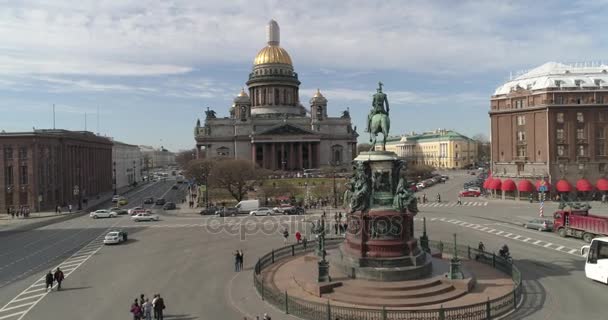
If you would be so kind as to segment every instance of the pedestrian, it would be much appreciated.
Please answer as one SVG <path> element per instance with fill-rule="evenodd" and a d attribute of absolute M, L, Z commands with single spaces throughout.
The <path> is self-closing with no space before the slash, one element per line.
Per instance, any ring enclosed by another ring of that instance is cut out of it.
<path fill-rule="evenodd" d="M 336 211 L 334 214 L 334 219 L 337 224 L 338 221 L 338 214 Z"/>
<path fill-rule="evenodd" d="M 145 296 L 142 292 L 142 294 L 140 294 L 139 302 L 139 306 L 143 308 L 143 305 L 145 301 Z"/>
<path fill-rule="evenodd" d="M 340 224 L 337 220 L 334 224 L 334 234 L 336 235 L 338 234 L 339 224 Z"/>
<path fill-rule="evenodd" d="M 166 306 L 164 302 L 164 299 L 159 295 L 161 294 L 157 294 L 157 300 L 155 306 L 155 310 L 157 315 L 157 319 L 159 320 L 163 320 L 163 313 Z"/>
<path fill-rule="evenodd" d="M 457 203 L 458 205 L 462 205 L 462 202 L 460 194 L 458 197 Z"/>
<path fill-rule="evenodd" d="M 301 233 L 298 231 L 297 230 L 295 234 L 296 242 L 299 244 L 301 240 Z"/>
<path fill-rule="evenodd" d="M 11 218 L 13 218 L 14 220 L 15 216 L 15 211 L 13 207 L 10 207 L 10 210 Z"/>
<path fill-rule="evenodd" d="M 138 301 L 136 298 L 131 306 L 130 311 L 133 315 L 133 319 L 136 320 L 141 320 L 141 309 L 138 303 Z"/>
<path fill-rule="evenodd" d="M 341 221 L 343 216 L 342 217 L 342 212 L 339 212 L 338 215 L 338 221 Z"/>
<path fill-rule="evenodd" d="M 346 232 L 348 227 L 348 223 L 346 222 L 344 222 L 343 225 L 344 234 L 346 235 Z"/>
<path fill-rule="evenodd" d="M 49 271 L 46 275 L 46 279 L 45 277 L 46 283 L 46 290 L 48 291 L 52 290 L 53 285 L 54 281 L 54 277 L 52 271 Z"/>
<path fill-rule="evenodd" d="M 427 197 L 425 192 L 422 197 L 422 203 L 426 203 L 427 201 Z"/>
<path fill-rule="evenodd" d="M 150 299 L 146 298 L 143 305 L 142 304 L 143 314 L 143 318 L 146 320 L 151 320 L 152 316 L 152 303 L 148 300 Z"/>
<path fill-rule="evenodd" d="M 57 267 L 56 271 L 54 274 L 54 279 L 57 283 L 58 287 L 57 288 L 58 291 L 61 290 L 61 286 L 62 282 L 63 281 L 65 277 L 64 278 L 64 273 L 61 271 L 59 267 Z"/>
<path fill-rule="evenodd" d="M 72 204 L 69 204 L 68 207 L 68 212 L 71 213 L 72 213 L 72 207 L 73 209 Z"/>
<path fill-rule="evenodd" d="M 305 235 L 302 240 L 304 250 L 308 249 L 307 248 L 307 241 L 308 241 Z"/>
<path fill-rule="evenodd" d="M 266 313 L 265 312 L 262 319 L 265 320 L 271 320 L 271 317 Z"/>
<path fill-rule="evenodd" d="M 438 192 L 436 198 L 438 203 L 442 202 L 441 201 L 441 197 L 439 193 Z"/>
<path fill-rule="evenodd" d="M 235 251 L 234 255 L 235 261 L 234 259 L 235 272 L 241 271 L 239 269 L 239 261 L 240 257 L 238 249 L 237 251 Z"/>
<path fill-rule="evenodd" d="M 30 207 L 28 206 L 26 207 L 25 208 L 25 217 L 29 218 L 30 214 Z"/>
<path fill-rule="evenodd" d="M 243 270 L 244 258 L 244 254 L 242 250 L 238 250 L 239 256 L 239 262 L 238 260 L 239 266 L 239 270 L 241 271 Z"/>
<path fill-rule="evenodd" d="M 153 299 L 152 302 L 152 306 L 154 317 L 154 319 L 158 319 L 158 315 L 156 306 L 158 299 L 158 294 L 155 294 Z"/>
<path fill-rule="evenodd" d="M 289 233 L 286 227 L 285 229 L 284 227 L 283 231 L 284 243 L 287 243 L 288 241 Z"/>

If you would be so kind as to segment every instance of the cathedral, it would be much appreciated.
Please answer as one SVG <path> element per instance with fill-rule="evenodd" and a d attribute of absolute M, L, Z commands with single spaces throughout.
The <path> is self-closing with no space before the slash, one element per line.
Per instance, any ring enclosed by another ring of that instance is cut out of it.
<path fill-rule="evenodd" d="M 230 117 L 218 118 L 214 110 L 207 110 L 204 124 L 197 120 L 195 134 L 197 158 L 214 158 L 219 157 L 250 160 L 260 167 L 272 170 L 295 171 L 318 168 L 326 166 L 344 166 L 350 164 L 356 155 L 357 133 L 351 122 L 349 111 L 345 109 L 339 117 L 328 117 L 328 102 L 318 89 L 310 100 L 308 108 L 300 103 L 298 74 L 294 70 L 291 58 L 286 50 L 280 46 L 280 30 L 276 21 L 270 20 L 267 29 L 267 45 L 259 51 L 254 60 L 253 67 L 246 83 L 247 90 L 242 89 L 235 99 L 229 110 Z"/>

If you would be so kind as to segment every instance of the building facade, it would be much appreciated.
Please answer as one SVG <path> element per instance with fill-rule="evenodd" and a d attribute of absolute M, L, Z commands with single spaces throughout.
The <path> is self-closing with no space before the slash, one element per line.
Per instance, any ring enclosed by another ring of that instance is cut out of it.
<path fill-rule="evenodd" d="M 42 210 L 53 210 L 57 204 L 71 204 L 76 206 L 85 199 L 112 190 L 112 142 L 106 138 L 97 136 L 90 132 L 78 132 L 63 130 L 36 130 L 32 132 L 6 133 L 0 133 L 0 193 L 0 210 L 5 213 L 9 207 L 16 208 L 23 206 L 29 207 L 31 211 Z"/>
<path fill-rule="evenodd" d="M 400 157 L 408 160 L 409 163 L 414 164 L 428 165 L 439 169 L 466 168 L 473 166 L 478 160 L 478 145 L 476 141 L 452 130 L 439 129 L 437 130 L 420 134 L 413 133 L 397 137 L 390 137 L 387 141 L 386 150 L 394 152 Z"/>
<path fill-rule="evenodd" d="M 142 181 L 143 166 L 144 162 L 139 146 L 124 143 L 114 140 L 112 150 L 112 160 L 113 186 L 115 194 L 120 193 L 124 190 L 135 186 Z"/>
<path fill-rule="evenodd" d="M 175 165 L 175 154 L 169 151 L 162 146 L 158 149 L 151 146 L 140 145 L 139 147 L 142 155 L 144 171 L 151 169 L 158 168 L 166 168 L 164 167 Z"/>
<path fill-rule="evenodd" d="M 280 46 L 279 25 L 271 19 L 267 29 L 268 37 L 267 46 L 261 49 L 255 58 L 252 71 L 247 82 L 247 92 L 241 90 L 229 111 L 230 117 L 218 118 L 213 110 L 208 110 L 203 125 L 198 120 L 194 132 L 196 142 L 197 156 L 210 158 L 223 157 L 252 160 L 259 167 L 275 170 L 296 170 L 348 164 L 356 155 L 356 139 L 358 135 L 352 127 L 348 110 L 342 112 L 342 117 L 329 117 L 327 99 L 318 91 L 312 98 L 307 109 L 300 103 L 298 74 L 294 70 L 293 63 L 287 51 Z"/>
<path fill-rule="evenodd" d="M 571 65 L 549 62 L 530 71 L 498 87 L 491 99 L 491 109 L 489 113 L 491 121 L 491 135 L 492 173 L 494 178 L 544 181 L 549 186 L 548 191 L 559 192 L 592 191 L 597 185 L 599 189 L 607 189 L 602 181 L 608 171 L 608 66 L 604 65 L 591 66 L 586 64 L 578 65 Z M 530 185 L 524 181 L 521 185 Z"/>

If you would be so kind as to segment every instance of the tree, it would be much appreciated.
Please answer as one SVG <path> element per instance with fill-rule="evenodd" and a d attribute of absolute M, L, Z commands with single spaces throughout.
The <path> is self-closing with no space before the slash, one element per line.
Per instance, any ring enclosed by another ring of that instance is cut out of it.
<path fill-rule="evenodd" d="M 184 173 L 186 178 L 190 180 L 194 179 L 195 182 L 200 185 L 206 185 L 207 183 L 206 179 L 209 175 L 214 167 L 216 162 L 212 160 L 208 159 L 195 159 L 190 161 L 189 161 L 185 168 Z"/>
<path fill-rule="evenodd" d="M 237 201 L 241 201 L 247 192 L 266 177 L 266 172 L 267 171 L 255 168 L 252 162 L 247 160 L 231 159 L 225 159 L 214 163 L 213 170 L 210 176 L 212 185 L 221 188 L 226 189 Z"/>
<path fill-rule="evenodd" d="M 196 149 L 192 148 L 194 149 L 179 151 L 175 156 L 175 160 L 179 167 L 183 170 L 187 169 L 188 164 L 190 161 L 195 159 L 196 157 Z"/>
<path fill-rule="evenodd" d="M 477 142 L 477 161 L 482 163 L 484 164 L 489 161 L 490 161 L 491 157 L 491 143 L 488 139 L 484 134 L 477 134 L 471 138 Z"/>
<path fill-rule="evenodd" d="M 362 143 L 357 145 L 357 154 L 360 154 L 361 152 L 365 152 L 370 150 L 371 148 L 371 144 L 367 143 Z"/>

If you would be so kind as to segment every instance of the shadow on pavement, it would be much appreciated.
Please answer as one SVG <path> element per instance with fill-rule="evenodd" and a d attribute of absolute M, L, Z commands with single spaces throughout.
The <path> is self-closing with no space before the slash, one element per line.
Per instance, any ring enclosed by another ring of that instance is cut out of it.
<path fill-rule="evenodd" d="M 90 286 L 85 286 L 81 287 L 64 287 L 60 290 L 56 291 L 59 292 L 71 291 L 87 289 L 93 288 Z"/>

